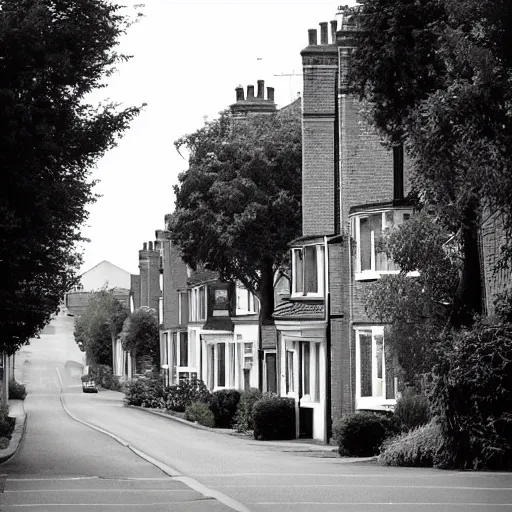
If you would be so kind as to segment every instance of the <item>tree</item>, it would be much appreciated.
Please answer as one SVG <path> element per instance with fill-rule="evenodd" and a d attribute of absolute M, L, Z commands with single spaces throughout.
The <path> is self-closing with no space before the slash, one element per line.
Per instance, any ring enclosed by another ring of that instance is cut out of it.
<path fill-rule="evenodd" d="M 121 337 L 124 350 L 129 351 L 135 358 L 140 358 L 145 356 L 149 356 L 154 364 L 158 362 L 159 348 L 159 326 L 154 311 L 149 308 L 143 307 L 129 316 L 125 321 Z"/>
<path fill-rule="evenodd" d="M 435 208 L 436 214 L 446 228 L 457 235 L 463 257 L 461 276 L 454 297 L 451 319 L 453 327 L 471 324 L 475 313 L 482 312 L 482 282 L 478 243 L 478 230 L 486 215 L 497 211 L 503 216 L 506 236 L 512 236 L 512 121 L 511 110 L 512 88 L 510 30 L 512 23 L 512 4 L 506 0 L 369 0 L 350 14 L 356 16 L 361 29 L 353 61 L 352 90 L 369 103 L 371 121 L 393 144 L 404 143 L 413 163 L 413 183 L 422 203 Z M 512 245 L 508 242 L 504 248 L 502 264 L 506 265 L 512 256 Z"/>
<path fill-rule="evenodd" d="M 419 212 L 411 217 L 408 221 L 389 232 L 381 242 L 386 253 L 401 269 L 398 275 L 383 276 L 377 281 L 368 285 L 365 294 L 365 306 L 369 316 L 389 325 L 386 335 L 386 347 L 390 350 L 392 358 L 398 362 L 402 379 L 405 385 L 420 386 L 423 376 L 431 370 L 435 356 L 435 344 L 440 331 L 445 327 L 454 306 L 453 298 L 457 286 L 460 267 L 460 257 L 453 237 L 427 213 Z M 415 277 L 411 276 L 412 271 L 419 274 Z"/>
<path fill-rule="evenodd" d="M 113 290 L 107 290 L 105 288 L 93 294 L 88 303 L 87 308 L 83 315 L 76 319 L 74 332 L 75 340 L 82 351 L 86 353 L 86 359 L 88 364 L 102 364 L 113 367 L 113 348 L 117 338 L 121 332 L 124 322 L 128 315 L 127 309 L 114 297 Z"/>
<path fill-rule="evenodd" d="M 3 170 L 0 192 L 0 350 L 14 352 L 45 325 L 58 308 L 66 291 L 77 281 L 76 272 L 81 260 L 76 251 L 76 244 L 83 240 L 79 229 L 87 217 L 86 206 L 96 200 L 90 173 L 98 159 L 117 143 L 118 138 L 128 127 L 129 123 L 140 111 L 140 107 L 121 108 L 113 103 L 94 106 L 87 102 L 90 92 L 105 86 L 103 79 L 114 72 L 116 64 L 129 58 L 115 51 L 119 38 L 132 22 L 120 12 L 121 7 L 104 0 L 0 0 L 0 166 Z"/>
<path fill-rule="evenodd" d="M 238 280 L 261 300 L 260 319 L 264 322 L 270 318 L 274 308 L 273 281 L 275 271 L 286 258 L 289 242 L 299 235 L 301 230 L 301 115 L 293 111 L 282 111 L 275 115 L 252 115 L 243 120 L 233 121 L 228 112 L 223 112 L 217 120 L 210 122 L 194 133 L 183 137 L 174 143 L 178 150 L 187 149 L 190 153 L 188 170 L 179 175 L 179 184 L 174 188 L 176 196 L 175 212 L 167 218 L 173 241 L 181 247 L 183 260 L 194 268 L 198 264 L 219 272 L 222 279 L 230 281 Z"/>

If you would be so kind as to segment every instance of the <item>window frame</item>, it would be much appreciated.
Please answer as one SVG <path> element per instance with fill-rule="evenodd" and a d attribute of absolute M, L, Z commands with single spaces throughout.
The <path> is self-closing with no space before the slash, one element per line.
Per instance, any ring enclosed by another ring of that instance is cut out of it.
<path fill-rule="evenodd" d="M 206 321 L 208 306 L 207 292 L 206 285 L 201 285 L 188 290 L 188 299 L 189 303 L 188 320 L 190 322 L 199 322 Z"/>
<path fill-rule="evenodd" d="M 291 297 L 293 298 L 306 297 L 315 298 L 324 296 L 325 259 L 325 247 L 323 243 L 322 244 L 316 243 L 317 244 L 312 244 L 294 247 L 291 250 L 292 270 Z M 315 247 L 316 263 L 316 270 L 317 292 L 307 292 L 306 289 L 307 276 L 306 253 L 306 248 Z M 303 255 L 302 264 L 302 290 L 297 289 L 296 269 L 297 267 L 297 255 L 298 251 L 301 251 Z"/>
<path fill-rule="evenodd" d="M 380 276 L 397 274 L 401 271 L 399 269 L 387 270 L 377 270 L 377 258 L 375 233 L 372 229 L 370 233 L 370 269 L 362 270 L 361 241 L 361 231 L 360 227 L 361 219 L 365 219 L 377 215 L 381 215 L 381 233 L 385 233 L 390 227 L 386 221 L 386 213 L 393 212 L 393 223 L 391 228 L 401 225 L 405 222 L 404 215 L 413 215 L 413 208 L 391 208 L 383 208 L 355 213 L 351 215 L 351 226 L 352 236 L 356 246 L 356 250 L 354 270 L 354 280 L 371 280 L 380 278 Z M 395 220 L 397 212 L 402 214 L 401 221 L 397 223 Z M 408 276 L 417 276 L 419 272 L 409 272 Z"/>
<path fill-rule="evenodd" d="M 356 391 L 355 395 L 356 409 L 369 409 L 382 410 L 392 408 L 396 403 L 397 377 L 393 379 L 394 384 L 395 398 L 386 398 L 387 394 L 386 385 L 386 368 L 385 345 L 384 326 L 359 326 L 354 329 L 355 333 L 355 362 L 356 384 Z M 361 346 L 360 335 L 371 335 L 371 382 L 372 394 L 369 396 L 362 396 Z M 382 358 L 380 394 L 378 394 L 374 391 L 377 387 L 378 381 L 378 368 L 376 363 L 377 357 L 377 338 L 382 338 Z"/>

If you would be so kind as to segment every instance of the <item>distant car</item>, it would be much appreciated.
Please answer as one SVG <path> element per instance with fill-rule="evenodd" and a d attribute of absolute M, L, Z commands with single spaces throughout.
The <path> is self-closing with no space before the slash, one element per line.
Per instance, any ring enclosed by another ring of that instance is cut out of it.
<path fill-rule="evenodd" d="M 89 380 L 87 381 L 83 381 L 82 384 L 82 389 L 84 393 L 98 393 L 98 389 L 97 388 L 94 380 Z"/>

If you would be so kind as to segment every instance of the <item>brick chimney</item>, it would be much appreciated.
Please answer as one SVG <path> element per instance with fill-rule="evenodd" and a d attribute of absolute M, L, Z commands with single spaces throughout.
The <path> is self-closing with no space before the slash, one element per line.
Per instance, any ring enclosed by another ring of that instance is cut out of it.
<path fill-rule="evenodd" d="M 247 100 L 253 100 L 254 98 L 254 86 L 252 85 L 248 85 L 247 88 Z"/>
<path fill-rule="evenodd" d="M 328 23 L 326 22 L 321 22 L 320 24 L 321 44 L 324 45 L 328 44 Z"/>
<path fill-rule="evenodd" d="M 308 32 L 308 44 L 311 46 L 317 45 L 317 30 L 315 29 L 309 29 Z"/>
<path fill-rule="evenodd" d="M 257 93 L 257 98 L 260 99 L 264 99 L 264 80 L 258 80 L 257 83 L 257 88 L 258 86 Z"/>

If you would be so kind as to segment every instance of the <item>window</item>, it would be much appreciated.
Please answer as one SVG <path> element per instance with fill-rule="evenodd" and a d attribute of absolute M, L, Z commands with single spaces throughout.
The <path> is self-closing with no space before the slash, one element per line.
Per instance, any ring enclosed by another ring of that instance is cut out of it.
<path fill-rule="evenodd" d="M 181 332 L 180 335 L 180 354 L 179 366 L 182 367 L 188 367 L 188 333 L 186 332 Z"/>
<path fill-rule="evenodd" d="M 294 393 L 294 352 L 287 350 L 286 353 L 286 393 Z"/>
<path fill-rule="evenodd" d="M 315 389 L 314 400 L 316 401 L 320 401 L 320 343 L 315 343 Z"/>
<path fill-rule="evenodd" d="M 217 346 L 217 387 L 225 387 L 226 384 L 225 379 L 225 349 L 226 343 L 218 343 Z"/>
<path fill-rule="evenodd" d="M 159 297 L 158 310 L 158 318 L 159 324 L 163 324 L 164 320 L 163 300 L 163 297 Z"/>
<path fill-rule="evenodd" d="M 259 301 L 255 295 L 248 290 L 239 282 L 237 282 L 236 289 L 236 311 L 237 315 L 251 314 L 255 314 L 259 312 Z"/>
<path fill-rule="evenodd" d="M 235 343 L 229 343 L 229 382 L 230 386 L 236 386 L 235 378 L 236 372 L 236 359 L 235 357 L 236 347 Z"/>
<path fill-rule="evenodd" d="M 300 248 L 292 249 L 293 283 L 292 289 L 295 296 L 302 295 L 320 296 L 323 292 L 324 262 L 324 247 L 320 245 L 313 245 Z"/>
<path fill-rule="evenodd" d="M 366 275 L 373 278 L 379 277 L 373 274 L 391 272 L 398 272 L 399 268 L 387 255 L 384 249 L 384 237 L 387 231 L 409 219 L 412 211 L 411 209 L 408 210 L 389 210 L 381 212 L 358 214 L 353 217 L 353 222 L 352 227 L 356 244 L 356 278 Z"/>
<path fill-rule="evenodd" d="M 363 408 L 370 405 L 384 405 L 387 400 L 394 400 L 395 396 L 395 381 L 390 363 L 385 356 L 385 348 L 383 327 L 372 327 L 367 329 L 363 329 L 356 331 L 356 393 L 358 401 L 358 407 Z"/>
<path fill-rule="evenodd" d="M 265 381 L 266 385 L 266 391 L 270 392 L 277 393 L 277 354 L 274 352 L 267 352 L 265 355 L 265 369 L 266 377 Z"/>
<path fill-rule="evenodd" d="M 302 374 L 302 394 L 303 396 L 311 394 L 310 385 L 311 369 L 310 346 L 310 342 L 302 343 L 302 365 L 303 369 Z"/>
<path fill-rule="evenodd" d="M 188 291 L 189 307 L 189 321 L 194 322 L 198 321 L 202 321 L 206 319 L 206 286 L 201 286 Z"/>

